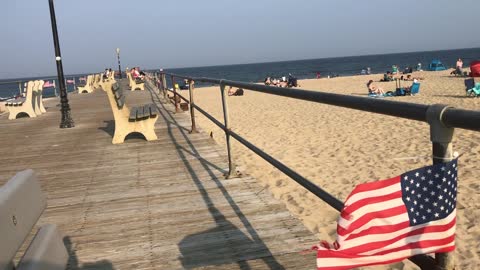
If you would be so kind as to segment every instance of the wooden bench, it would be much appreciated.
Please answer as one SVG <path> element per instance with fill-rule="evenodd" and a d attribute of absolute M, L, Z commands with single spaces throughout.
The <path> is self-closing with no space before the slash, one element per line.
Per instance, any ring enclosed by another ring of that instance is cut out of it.
<path fill-rule="evenodd" d="M 77 86 L 77 89 L 79 94 L 84 93 L 91 93 L 94 91 L 93 86 L 93 75 L 88 75 L 86 81 L 84 85 L 81 85 Z"/>
<path fill-rule="evenodd" d="M 29 235 L 42 213 L 46 207 L 46 199 L 32 170 L 26 170 L 18 173 L 0 188 L 0 269 L 5 270 L 9 269 L 23 270 L 44 269 L 55 270 L 66 269 L 68 260 L 68 254 L 61 235 L 56 226 L 52 224 L 48 224 L 41 226 L 33 238 L 21 259 L 16 266 L 13 261 L 18 251 Z"/>
<path fill-rule="evenodd" d="M 138 89 L 140 90 L 144 90 L 144 83 L 142 80 L 141 82 L 134 79 L 130 72 L 129 73 L 128 71 L 127 76 L 129 80 L 129 86 L 132 92 Z"/>
<path fill-rule="evenodd" d="M 43 104 L 43 89 L 44 81 L 42 80 L 36 80 L 38 81 L 34 81 L 33 94 L 34 111 L 37 116 L 42 115 L 40 114 L 46 113 L 46 111 Z"/>
<path fill-rule="evenodd" d="M 8 119 L 11 120 L 16 119 L 18 115 L 22 113 L 27 115 L 32 118 L 37 116 L 34 109 L 33 88 L 35 84 L 34 81 L 28 81 L 26 89 L 25 97 L 12 100 L 8 100 L 5 105 L 8 111 L 9 111 L 9 115 Z"/>
<path fill-rule="evenodd" d="M 113 113 L 115 122 L 115 129 L 112 143 L 115 144 L 123 143 L 127 135 L 131 133 L 136 132 L 143 134 L 147 141 L 156 140 L 157 136 L 154 130 L 156 121 L 157 121 L 159 113 L 155 104 L 147 104 L 130 108 L 127 105 L 125 101 L 126 98 L 124 93 L 117 82 L 111 81 L 104 84 Z"/>
<path fill-rule="evenodd" d="M 93 81 L 92 85 L 93 89 L 96 89 L 100 87 L 99 82 L 100 84 L 101 78 L 102 75 L 100 74 L 94 74 L 93 77 Z"/>
<path fill-rule="evenodd" d="M 112 71 L 107 78 L 104 78 L 102 74 L 101 78 L 101 82 L 99 83 L 99 87 L 100 86 L 102 90 L 106 91 L 106 86 L 104 85 L 108 82 L 112 82 L 111 81 L 115 82 L 115 78 L 114 76 L 115 72 L 113 71 Z"/>

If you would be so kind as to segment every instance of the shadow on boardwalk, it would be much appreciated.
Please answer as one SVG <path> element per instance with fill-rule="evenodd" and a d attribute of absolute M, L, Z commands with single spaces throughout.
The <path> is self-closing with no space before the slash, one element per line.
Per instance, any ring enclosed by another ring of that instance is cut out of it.
<path fill-rule="evenodd" d="M 165 101 L 161 100 L 158 94 L 150 89 L 151 98 L 159 108 L 160 114 L 164 119 L 167 124 L 168 135 L 176 147 L 177 151 L 195 184 L 216 225 L 213 228 L 184 237 L 178 244 L 181 255 L 180 261 L 185 269 L 189 269 L 214 265 L 237 264 L 240 269 L 253 269 L 248 260 L 261 259 L 269 269 L 285 269 L 273 256 L 254 228 L 235 202 L 213 170 L 219 171 L 223 174 L 227 172 L 220 168 L 200 157 L 200 153 L 196 149 L 187 136 L 188 131 L 184 128 L 179 128 L 180 126 L 165 105 Z M 215 205 L 186 156 L 193 155 L 199 160 L 203 169 L 207 172 L 211 179 L 227 201 L 229 205 L 241 222 L 246 231 L 246 234 L 228 220 Z M 188 147 L 186 148 L 180 145 L 173 134 L 173 128 L 177 128 L 187 143 Z M 211 244 L 215 241 L 215 247 Z"/>
<path fill-rule="evenodd" d="M 71 238 L 67 236 L 62 239 L 67 250 L 69 256 L 68 261 L 68 265 L 67 269 L 72 270 L 115 270 L 112 263 L 110 261 L 106 260 L 102 260 L 95 262 L 89 263 L 85 263 L 80 266 L 78 260 L 76 253 L 72 245 Z M 44 269 L 58 269 L 60 268 L 50 267 L 48 268 L 41 268 Z"/>

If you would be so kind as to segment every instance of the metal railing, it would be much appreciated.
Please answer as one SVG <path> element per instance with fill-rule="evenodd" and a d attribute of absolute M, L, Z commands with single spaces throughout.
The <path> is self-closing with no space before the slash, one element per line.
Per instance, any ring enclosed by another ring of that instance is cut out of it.
<path fill-rule="evenodd" d="M 369 98 L 298 89 L 288 89 L 235 81 L 207 78 L 197 78 L 161 72 L 150 76 L 167 101 L 167 92 L 173 92 L 173 103 L 177 112 L 181 112 L 179 104 L 181 99 L 190 105 L 190 109 L 192 125 L 191 132 L 196 132 L 195 115 L 195 109 L 201 113 L 225 132 L 229 167 L 228 177 L 234 176 L 236 171 L 233 166 L 230 139 L 232 137 L 255 153 L 335 209 L 340 212 L 344 206 L 342 202 L 321 188 L 260 149 L 238 134 L 231 130 L 229 124 L 228 105 L 226 98 L 225 85 L 263 93 L 343 107 L 424 122 L 430 125 L 430 137 L 432 142 L 433 164 L 451 161 L 453 157 L 452 144 L 451 144 L 454 128 L 459 128 L 476 131 L 480 131 L 480 111 L 458 109 L 445 105 L 440 104 L 428 105 Z M 221 94 L 224 120 L 224 124 L 195 104 L 194 99 L 194 82 L 204 82 L 219 85 Z M 422 269 L 454 269 L 454 262 L 453 253 L 436 253 L 435 258 L 425 255 L 418 255 L 408 258 Z M 175 78 L 184 79 L 189 83 L 189 98 L 180 95 L 175 86 Z M 172 89 L 167 89 L 166 75 L 171 77 Z"/>

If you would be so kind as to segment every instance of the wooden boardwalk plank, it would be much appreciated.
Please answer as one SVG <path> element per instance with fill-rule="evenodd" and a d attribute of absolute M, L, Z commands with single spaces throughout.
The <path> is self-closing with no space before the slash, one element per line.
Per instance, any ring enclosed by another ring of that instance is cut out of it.
<path fill-rule="evenodd" d="M 38 224 L 56 223 L 65 236 L 65 241 L 70 253 L 69 269 L 240 269 L 315 269 L 315 254 L 300 255 L 300 251 L 316 243 L 317 239 L 277 201 L 251 177 L 224 179 L 223 175 L 228 169 L 227 159 L 222 149 L 205 133 L 189 134 L 190 116 L 184 113 L 175 114 L 173 106 L 164 103 L 152 90 L 128 92 L 127 105 L 131 106 L 154 101 L 160 110 L 160 117 L 156 125 L 157 141 L 147 142 L 135 136 L 120 145 L 111 145 L 114 125 L 113 118 L 105 92 L 99 91 L 84 95 L 69 95 L 75 127 L 70 129 L 58 129 L 60 115 L 56 100 L 46 100 L 47 113 L 36 118 L 8 121 L 6 115 L 0 116 L 0 147 L 9 153 L 0 157 L 0 185 L 19 171 L 28 168 L 35 169 L 48 200 L 48 206 Z"/>

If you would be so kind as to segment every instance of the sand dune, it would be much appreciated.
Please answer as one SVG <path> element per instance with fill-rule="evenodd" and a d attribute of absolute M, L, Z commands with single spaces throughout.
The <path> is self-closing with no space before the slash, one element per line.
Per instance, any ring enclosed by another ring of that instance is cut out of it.
<path fill-rule="evenodd" d="M 411 169 L 431 164 L 431 143 L 429 139 L 429 126 L 424 123 L 327 105 L 297 100 L 254 92 L 246 91 L 244 96 L 229 98 L 231 127 L 236 132 L 268 153 L 343 201 L 356 184 L 392 177 Z M 291 212 L 321 239 L 332 241 L 335 239 L 337 212 L 233 139 L 233 159 L 243 172 L 254 176 L 277 198 L 283 201 Z M 461 154 L 459 176 L 456 262 L 458 269 L 475 269 L 480 263 L 479 252 L 480 229 L 475 225 L 480 216 L 480 198 L 478 194 L 478 165 L 480 146 L 480 133 L 457 129 L 454 135 L 453 148 Z M 413 75 L 425 78 L 421 81 L 420 94 L 416 96 L 392 97 L 388 99 L 424 104 L 443 103 L 459 108 L 478 110 L 480 106 L 480 98 L 466 98 L 463 79 L 449 76 L 449 71 L 439 72 L 417 72 Z M 395 89 L 395 82 L 378 82 L 382 75 L 374 75 L 302 80 L 299 88 L 351 95 L 366 96 L 366 83 L 370 78 L 387 91 Z M 196 103 L 218 119 L 223 119 L 219 87 L 197 88 Z M 221 145 L 225 145 L 224 133 L 206 118 L 197 113 L 199 127 L 208 132 L 213 132 L 213 138 Z M 405 261 L 394 265 L 372 267 L 366 269 L 417 269 L 411 262 Z M 402 82 L 405 87 L 412 82 Z"/>

